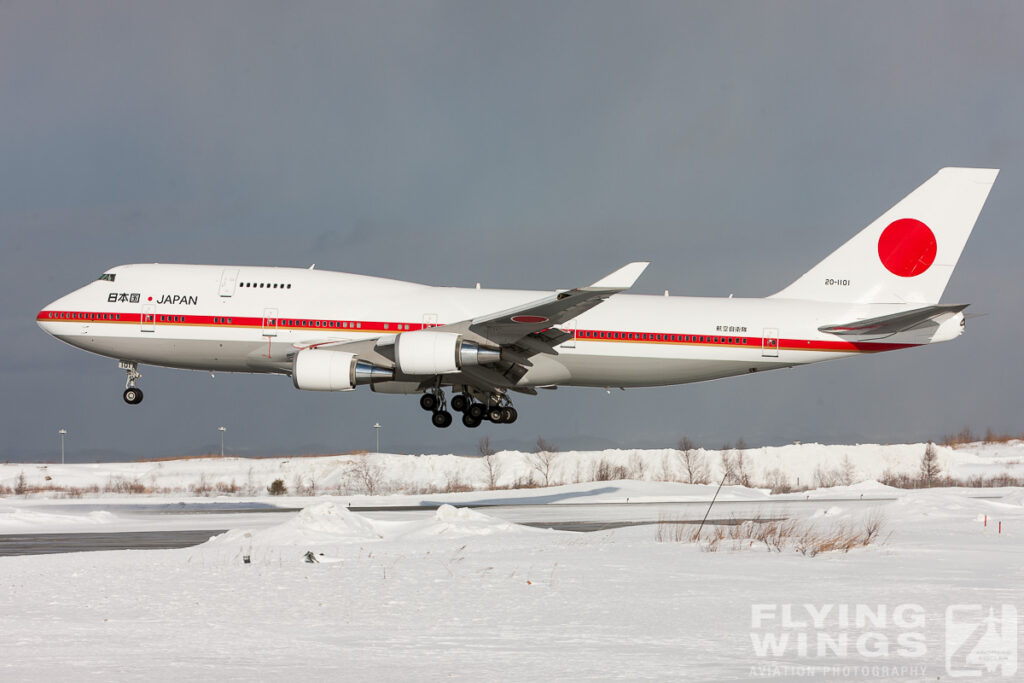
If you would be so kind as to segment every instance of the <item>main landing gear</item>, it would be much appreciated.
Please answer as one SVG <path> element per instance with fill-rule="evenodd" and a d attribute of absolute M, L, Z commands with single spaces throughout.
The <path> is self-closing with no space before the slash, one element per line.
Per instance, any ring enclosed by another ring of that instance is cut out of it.
<path fill-rule="evenodd" d="M 463 425 L 469 428 L 476 428 L 485 420 L 498 424 L 509 424 L 516 421 L 518 413 L 507 396 L 496 394 L 488 395 L 486 403 L 477 401 L 467 393 L 453 395 L 450 404 L 454 411 L 463 413 L 462 418 Z M 424 410 L 432 412 L 432 423 L 439 428 L 447 428 L 453 421 L 452 415 L 446 408 L 444 396 L 442 389 L 438 388 L 433 391 L 422 395 L 420 399 L 420 405 Z"/>
<path fill-rule="evenodd" d="M 133 405 L 139 404 L 143 399 L 143 391 L 135 386 L 135 382 L 142 377 L 138 370 L 138 363 L 131 361 L 119 361 L 119 368 L 125 370 L 127 375 L 126 388 L 123 394 L 123 398 L 126 403 Z"/>
<path fill-rule="evenodd" d="M 444 395 L 439 387 L 432 392 L 424 394 L 420 397 L 420 405 L 423 409 L 432 413 L 431 421 L 434 426 L 440 428 L 447 428 L 452 424 L 453 418 L 450 412 L 446 410 Z"/>

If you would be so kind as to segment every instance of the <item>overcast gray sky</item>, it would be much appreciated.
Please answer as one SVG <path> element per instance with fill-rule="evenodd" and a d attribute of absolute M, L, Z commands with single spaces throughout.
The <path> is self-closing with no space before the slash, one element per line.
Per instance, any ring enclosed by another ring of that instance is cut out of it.
<path fill-rule="evenodd" d="M 242 454 L 324 452 L 371 448 L 376 420 L 385 451 L 468 452 L 487 433 L 498 447 L 526 447 L 540 435 L 562 447 L 671 445 L 684 433 L 711 447 L 743 437 L 748 443 L 904 441 L 938 437 L 966 426 L 1021 431 L 1021 376 L 1016 348 L 1022 329 L 1020 201 L 1024 92 L 1024 4 L 1017 2 L 338 2 L 52 2 L 0 2 L 0 308 L 4 337 L 0 458 L 13 460 L 55 457 L 60 426 L 69 429 L 68 459 L 163 456 L 217 449 L 217 425 L 227 425 L 228 450 Z M 621 392 L 570 388 L 519 399 L 517 424 L 436 430 L 412 397 L 297 392 L 286 378 L 144 369 L 145 403 L 127 407 L 117 361 L 92 356 L 47 337 L 33 322 L 38 309 L 116 264 L 153 261 L 309 266 L 440 284 L 545 289 L 584 285 L 631 260 L 652 260 L 636 292 L 763 297 L 785 286 L 944 165 L 999 167 L 1002 171 L 943 300 L 972 303 L 967 335 L 949 344 L 702 384 Z"/>

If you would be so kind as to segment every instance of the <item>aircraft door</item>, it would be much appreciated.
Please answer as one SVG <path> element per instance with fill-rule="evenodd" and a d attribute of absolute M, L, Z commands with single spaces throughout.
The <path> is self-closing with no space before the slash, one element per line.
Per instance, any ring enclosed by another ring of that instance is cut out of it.
<path fill-rule="evenodd" d="M 565 348 L 570 349 L 576 347 L 576 335 L 579 322 L 579 318 L 575 318 L 563 324 L 558 326 L 558 328 L 572 335 L 572 337 L 560 345 L 560 348 Z"/>
<path fill-rule="evenodd" d="M 262 336 L 270 338 L 278 335 L 278 309 L 274 308 L 266 308 L 263 313 L 262 324 Z"/>
<path fill-rule="evenodd" d="M 765 328 L 763 332 L 762 353 L 762 357 L 779 357 L 779 334 L 777 328 Z"/>
<path fill-rule="evenodd" d="M 422 318 L 423 328 L 435 327 L 439 325 L 438 320 L 438 315 L 435 313 L 425 313 Z"/>
<path fill-rule="evenodd" d="M 222 297 L 230 297 L 234 294 L 236 287 L 239 273 L 239 269 L 225 269 L 222 273 L 219 290 L 219 295 Z"/>
<path fill-rule="evenodd" d="M 156 316 L 155 312 L 156 306 L 153 304 L 144 304 L 142 307 L 142 311 L 140 320 L 141 324 L 140 330 L 143 332 L 155 332 L 155 328 Z"/>

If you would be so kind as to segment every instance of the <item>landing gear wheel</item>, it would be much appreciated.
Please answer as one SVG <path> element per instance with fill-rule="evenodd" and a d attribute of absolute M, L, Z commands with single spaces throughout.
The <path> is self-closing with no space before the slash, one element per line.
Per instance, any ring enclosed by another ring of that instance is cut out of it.
<path fill-rule="evenodd" d="M 469 428 L 476 428 L 480 426 L 481 422 L 480 420 L 472 417 L 469 413 L 465 413 L 462 418 L 463 425 Z"/>
<path fill-rule="evenodd" d="M 452 414 L 447 411 L 442 410 L 433 413 L 431 420 L 434 426 L 440 428 L 446 428 L 450 426 L 453 420 Z"/>
<path fill-rule="evenodd" d="M 496 407 L 492 407 L 487 410 L 487 419 L 494 423 L 501 423 L 503 415 L 503 409 Z"/>
<path fill-rule="evenodd" d="M 459 412 L 465 412 L 470 404 L 469 398 L 464 394 L 457 394 L 451 398 L 450 404 L 452 409 Z"/>
<path fill-rule="evenodd" d="M 472 403 L 467 410 L 467 414 L 471 416 L 478 421 L 482 420 L 485 417 L 486 409 L 484 405 L 480 403 Z"/>
<path fill-rule="evenodd" d="M 501 422 L 506 424 L 510 424 L 516 420 L 517 416 L 517 412 L 513 407 L 507 407 L 502 409 L 502 417 Z"/>
<path fill-rule="evenodd" d="M 440 404 L 436 395 L 428 393 L 429 394 L 423 394 L 420 399 L 420 405 L 423 410 L 430 412 L 436 411 L 439 405 Z"/>
<path fill-rule="evenodd" d="M 132 405 L 140 404 L 143 399 L 143 394 L 142 390 L 134 387 L 129 387 L 124 391 L 123 396 L 125 402 Z"/>

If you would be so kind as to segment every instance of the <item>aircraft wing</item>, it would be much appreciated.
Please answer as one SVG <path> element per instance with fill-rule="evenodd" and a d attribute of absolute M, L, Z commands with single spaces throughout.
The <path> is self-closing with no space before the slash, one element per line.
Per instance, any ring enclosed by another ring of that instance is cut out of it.
<path fill-rule="evenodd" d="M 615 294 L 630 289 L 649 264 L 649 262 L 632 262 L 589 286 L 563 291 L 524 305 L 469 320 L 466 329 L 500 345 L 511 345 L 531 335 L 539 335 L 580 315 Z M 547 335 L 546 341 L 551 341 L 561 334 Z M 553 342 L 560 343 L 569 337 Z"/>
<path fill-rule="evenodd" d="M 819 331 L 844 336 L 875 335 L 888 335 L 910 330 L 920 325 L 931 322 L 941 323 L 950 316 L 963 311 L 969 304 L 948 304 L 946 305 L 933 305 L 888 315 L 819 327 Z"/>
<path fill-rule="evenodd" d="M 488 390 L 496 386 L 512 387 L 533 364 L 528 358 L 540 353 L 558 355 L 554 347 L 572 338 L 572 334 L 556 327 L 596 306 L 613 295 L 631 288 L 650 262 L 632 262 L 586 287 L 562 291 L 532 302 L 494 313 L 431 328 L 435 331 L 456 333 L 478 342 L 490 343 L 501 348 L 501 361 L 489 366 L 463 367 L 460 372 L 466 383 Z M 354 353 L 371 362 L 394 363 L 394 347 L 398 334 L 389 334 L 374 338 L 358 340 L 326 340 L 302 345 L 295 348 L 315 347 Z"/>

